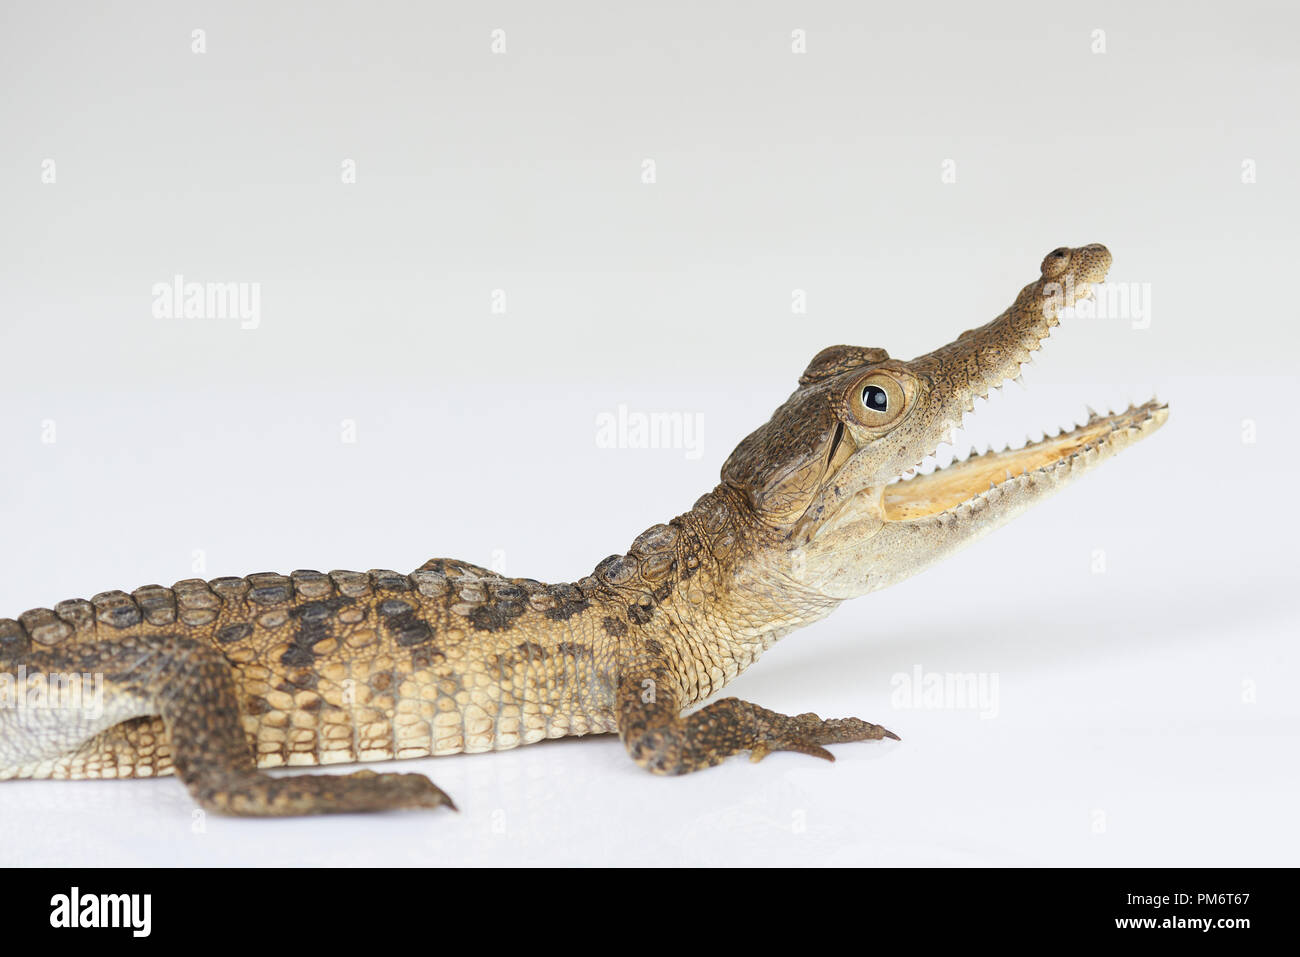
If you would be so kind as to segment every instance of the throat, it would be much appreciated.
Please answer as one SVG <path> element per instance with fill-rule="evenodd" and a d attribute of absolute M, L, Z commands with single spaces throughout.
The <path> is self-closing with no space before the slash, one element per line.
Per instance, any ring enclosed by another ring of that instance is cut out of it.
<path fill-rule="evenodd" d="M 601 598 L 591 613 L 599 616 L 605 634 L 617 640 L 624 654 L 668 657 L 681 677 L 683 700 L 693 703 L 709 698 L 744 670 L 780 637 L 829 613 L 838 602 L 807 593 L 775 560 L 776 546 L 736 491 L 722 484 L 698 500 L 691 510 L 638 536 L 626 554 L 607 557 L 579 587 L 598 589 Z"/>

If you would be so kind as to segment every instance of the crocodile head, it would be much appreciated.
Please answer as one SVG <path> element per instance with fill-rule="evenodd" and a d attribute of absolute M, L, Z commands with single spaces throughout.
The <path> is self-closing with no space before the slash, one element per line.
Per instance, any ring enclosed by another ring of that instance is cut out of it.
<path fill-rule="evenodd" d="M 1040 278 L 1023 288 L 1013 304 L 998 318 L 911 362 L 891 359 L 883 349 L 833 345 L 815 356 L 799 380 L 799 387 L 765 425 L 743 440 L 723 466 L 723 482 L 746 499 L 769 545 L 761 550 L 765 579 L 774 576 L 830 599 L 851 598 L 903 579 L 1006 522 L 1135 441 L 1155 431 L 1167 419 L 1167 406 L 1151 401 L 1116 414 L 1094 415 L 1084 424 L 1018 449 L 974 455 L 923 475 L 914 473 L 973 409 L 974 401 L 1014 378 L 1058 322 L 1060 311 L 1092 295 L 1091 285 L 1104 281 L 1112 257 L 1103 245 L 1055 249 L 1042 261 Z"/>

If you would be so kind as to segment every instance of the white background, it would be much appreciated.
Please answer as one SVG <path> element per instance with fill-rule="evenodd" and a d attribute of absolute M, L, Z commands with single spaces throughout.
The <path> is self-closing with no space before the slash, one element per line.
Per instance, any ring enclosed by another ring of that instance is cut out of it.
<path fill-rule="evenodd" d="M 202 551 L 205 577 L 297 568 L 412 568 L 436 554 L 504 565 L 508 574 L 571 581 L 712 487 L 731 447 L 770 414 L 820 347 L 844 341 L 915 356 L 1002 311 L 1051 247 L 1104 241 L 1116 256 L 1111 279 L 1150 289 L 1149 328 L 1124 317 L 1066 320 L 1026 379 L 983 414 L 974 438 L 1007 438 L 1157 392 L 1172 408 L 1164 430 L 969 551 L 785 640 L 727 690 L 780 711 L 861 716 L 896 729 L 904 741 L 837 746 L 834 765 L 787 753 L 671 780 L 635 768 L 614 737 L 560 740 L 509 752 L 403 763 L 434 778 L 464 810 L 286 821 L 195 820 L 177 781 L 0 783 L 0 864 L 424 864 L 1297 864 L 1299 854 L 1295 469 L 1298 56 L 1286 4 L 1095 4 L 1050 10 L 1034 3 L 871 8 L 856 4 L 654 4 L 613 11 L 600 4 L 48 4 L 5 1 L 0 55 L 0 614 L 187 576 Z M 152 287 L 179 274 L 192 281 L 260 283 L 261 321 L 154 318 Z M 703 416 L 699 450 L 598 448 L 595 417 L 618 408 Z M 998 676 L 997 713 L 899 708 L 892 679 L 916 670 Z M 808 313 L 791 315 L 794 289 L 806 290 Z M 492 290 L 505 290 L 507 313 L 491 314 Z M 806 30 L 807 53 L 790 52 L 794 29 Z M 342 420 L 356 422 L 357 443 L 340 442 Z M 206 30 L 206 53 L 191 53 L 192 30 Z M 505 30 L 507 53 L 492 54 L 492 30 Z"/>

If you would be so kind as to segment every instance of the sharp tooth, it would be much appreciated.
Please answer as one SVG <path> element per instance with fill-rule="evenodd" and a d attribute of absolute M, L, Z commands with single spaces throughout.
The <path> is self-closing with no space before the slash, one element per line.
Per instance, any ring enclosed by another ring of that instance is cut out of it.
<path fill-rule="evenodd" d="M 1023 374 L 1019 374 L 1010 381 L 1013 381 L 1023 389 L 1026 389 L 1023 378 Z"/>
<path fill-rule="evenodd" d="M 1089 417 L 1088 422 L 1093 421 L 1100 417 L 1096 410 L 1089 404 L 1086 407 Z"/>

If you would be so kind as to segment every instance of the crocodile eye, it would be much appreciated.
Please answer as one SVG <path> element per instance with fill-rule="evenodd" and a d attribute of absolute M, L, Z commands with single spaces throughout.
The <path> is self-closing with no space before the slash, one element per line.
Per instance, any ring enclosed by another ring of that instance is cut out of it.
<path fill-rule="evenodd" d="M 876 428 L 889 425 L 902 414 L 906 401 L 904 390 L 898 381 L 891 375 L 878 372 L 869 375 L 858 382 L 849 396 L 852 415 L 865 426 Z"/>

